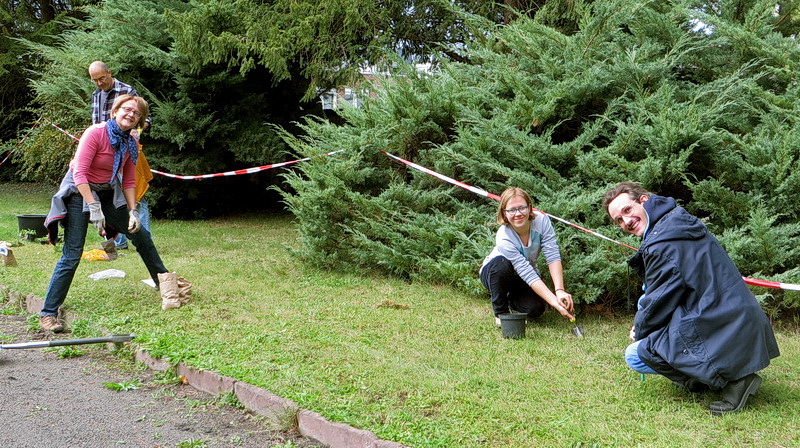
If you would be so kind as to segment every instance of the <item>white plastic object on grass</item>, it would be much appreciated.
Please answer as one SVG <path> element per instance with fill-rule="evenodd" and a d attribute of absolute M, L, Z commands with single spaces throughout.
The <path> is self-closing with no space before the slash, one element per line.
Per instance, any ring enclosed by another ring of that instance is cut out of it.
<path fill-rule="evenodd" d="M 89 279 L 90 278 L 96 281 L 98 280 L 110 278 L 123 278 L 127 275 L 125 272 L 117 269 L 108 269 L 89 275 Z"/>

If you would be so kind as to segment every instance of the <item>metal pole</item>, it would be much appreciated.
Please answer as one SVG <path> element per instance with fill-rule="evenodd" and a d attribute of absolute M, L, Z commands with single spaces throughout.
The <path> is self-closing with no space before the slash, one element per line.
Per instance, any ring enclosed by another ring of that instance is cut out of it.
<path fill-rule="evenodd" d="M 114 335 L 106 337 L 101 337 L 63 340 L 43 341 L 9 344 L 0 345 L 0 349 L 21 349 L 38 348 L 53 347 L 101 343 L 105 343 L 109 342 L 114 343 L 118 343 L 129 342 L 135 338 L 135 334 L 126 334 L 124 335 Z"/>

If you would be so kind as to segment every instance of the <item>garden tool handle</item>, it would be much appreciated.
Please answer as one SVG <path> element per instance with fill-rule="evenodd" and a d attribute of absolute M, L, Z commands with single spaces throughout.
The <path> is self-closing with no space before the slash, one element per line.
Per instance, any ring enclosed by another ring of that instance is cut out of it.
<path fill-rule="evenodd" d="M 61 346 L 78 345 L 98 343 L 120 343 L 129 342 L 135 338 L 135 335 L 131 334 L 125 334 L 121 335 L 115 335 L 104 337 L 87 338 L 81 339 L 59 340 L 49 341 L 51 346 Z"/>
<path fill-rule="evenodd" d="M 118 343 L 129 342 L 135 338 L 135 334 L 125 334 L 123 335 L 115 335 L 104 337 L 62 340 L 44 341 L 0 345 L 0 349 L 19 349 L 66 346 L 99 343 L 107 343 L 105 342 Z"/>

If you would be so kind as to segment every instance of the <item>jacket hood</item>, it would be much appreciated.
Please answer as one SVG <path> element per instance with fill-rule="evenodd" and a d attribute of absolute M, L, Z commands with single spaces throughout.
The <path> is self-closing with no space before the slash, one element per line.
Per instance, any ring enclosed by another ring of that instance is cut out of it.
<path fill-rule="evenodd" d="M 708 231 L 705 225 L 697 218 L 685 211 L 684 207 L 679 207 L 673 198 L 656 195 L 651 195 L 643 206 L 650 219 L 649 229 L 643 242 L 649 243 L 674 239 L 699 239 L 706 235 Z"/>
<path fill-rule="evenodd" d="M 677 203 L 673 198 L 660 196 L 658 195 L 652 194 L 646 202 L 644 202 L 643 206 L 647 212 L 650 220 L 650 227 L 652 228 L 663 216 L 676 207 Z"/>

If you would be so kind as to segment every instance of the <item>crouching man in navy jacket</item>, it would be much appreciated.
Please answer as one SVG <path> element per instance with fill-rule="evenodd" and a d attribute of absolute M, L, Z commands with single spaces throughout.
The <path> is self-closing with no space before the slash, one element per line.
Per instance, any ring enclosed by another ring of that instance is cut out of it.
<path fill-rule="evenodd" d="M 663 375 L 679 386 L 694 392 L 721 390 L 721 400 L 710 403 L 708 407 L 712 414 L 717 415 L 740 411 L 760 386 L 763 379 L 755 373 L 769 365 L 771 359 L 780 355 L 770 322 L 728 254 L 700 220 L 677 205 L 673 198 L 654 195 L 635 183 L 623 182 L 606 192 L 601 203 L 613 221 L 624 231 L 642 237 L 642 243 L 637 253 L 627 262 L 643 281 L 645 294 L 641 297 L 630 335 L 634 342 L 626 349 L 626 363 L 637 372 Z"/>

